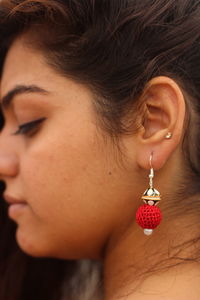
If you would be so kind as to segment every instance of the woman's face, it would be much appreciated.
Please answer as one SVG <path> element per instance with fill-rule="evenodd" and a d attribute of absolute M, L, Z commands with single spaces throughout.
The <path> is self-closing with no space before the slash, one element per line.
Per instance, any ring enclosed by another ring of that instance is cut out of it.
<path fill-rule="evenodd" d="M 103 248 L 117 224 L 130 210 L 125 203 L 125 198 L 130 197 L 130 186 L 127 180 L 127 173 L 119 164 L 113 144 L 103 137 L 96 124 L 97 119 L 92 104 L 93 96 L 89 89 L 85 87 L 59 75 L 45 63 L 42 54 L 25 46 L 23 37 L 17 39 L 10 48 L 5 61 L 1 83 L 1 103 L 6 95 L 10 98 L 9 105 L 2 104 L 6 122 L 0 137 L 0 171 L 1 177 L 6 183 L 6 194 L 15 198 L 19 201 L 24 201 L 28 204 L 18 211 L 10 210 L 9 217 L 17 223 L 16 239 L 19 245 L 24 251 L 33 256 L 50 256 L 66 258 L 97 257 L 101 256 Z M 22 127 L 18 130 L 20 125 L 39 120 L 40 121 Z"/>

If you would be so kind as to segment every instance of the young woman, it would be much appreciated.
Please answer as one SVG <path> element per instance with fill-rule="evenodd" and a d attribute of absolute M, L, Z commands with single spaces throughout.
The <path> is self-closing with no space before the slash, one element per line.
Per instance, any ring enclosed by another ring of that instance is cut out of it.
<path fill-rule="evenodd" d="M 50 257 L 64 260 L 95 259 L 102 261 L 104 277 L 104 300 L 158 300 L 165 299 L 178 300 L 199 299 L 200 287 L 199 249 L 200 185 L 200 146 L 199 142 L 200 124 L 199 120 L 200 104 L 200 2 L 194 0 L 17 0 L 2 0 L 0 8 L 1 105 L 5 121 L 0 137 L 0 178 L 5 183 L 4 200 L 9 204 L 8 217 L 16 223 L 16 242 L 24 253 L 35 258 Z M 48 291 L 53 291 L 55 285 L 51 284 Z"/>

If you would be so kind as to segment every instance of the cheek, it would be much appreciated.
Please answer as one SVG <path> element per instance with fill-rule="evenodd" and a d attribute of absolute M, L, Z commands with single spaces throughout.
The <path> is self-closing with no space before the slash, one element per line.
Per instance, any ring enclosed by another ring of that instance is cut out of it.
<path fill-rule="evenodd" d="M 103 203 L 102 195 L 102 186 L 106 171 L 104 167 L 106 163 L 102 152 L 99 148 L 99 144 L 95 142 L 94 136 L 86 137 L 80 136 L 76 139 L 68 135 L 64 142 L 62 138 L 39 144 L 27 153 L 22 161 L 21 174 L 23 177 L 23 184 L 25 196 L 36 216 L 43 222 L 52 224 L 52 221 L 56 221 L 61 226 L 64 218 L 68 220 L 71 224 L 76 220 L 76 222 L 81 222 L 88 217 L 93 215 L 95 209 L 100 209 L 100 202 L 98 198 L 101 198 L 101 208 Z"/>
<path fill-rule="evenodd" d="M 108 159 L 108 154 L 112 157 L 109 150 L 102 142 L 96 140 L 96 134 L 88 136 L 81 134 L 76 139 L 69 134 L 67 138 L 63 138 L 56 135 L 56 139 L 47 139 L 43 139 L 47 142 L 38 142 L 25 153 L 21 162 L 20 176 L 21 176 L 25 200 L 30 204 L 31 209 L 24 219 L 19 222 L 21 226 L 19 233 L 26 238 L 31 236 L 31 243 L 43 245 L 43 241 L 47 241 L 48 247 L 44 246 L 45 251 L 50 248 L 56 256 L 64 253 L 68 253 L 68 258 L 77 251 L 76 257 L 79 257 L 79 251 L 87 253 L 96 252 L 101 248 L 112 229 L 113 225 L 113 221 L 116 217 L 114 211 L 117 207 L 116 202 L 113 204 L 112 200 L 121 197 L 117 190 L 118 182 L 115 184 L 109 174 L 110 171 L 114 174 L 116 167 L 113 160 Z"/>
<path fill-rule="evenodd" d="M 73 259 L 85 257 L 98 257 L 107 236 L 108 226 L 107 222 L 103 220 L 105 213 L 105 209 L 101 192 L 102 188 L 98 184 L 94 170 L 90 168 L 93 164 L 84 159 L 76 159 L 76 152 L 70 153 L 69 158 L 66 151 L 57 155 L 53 154 L 45 155 L 42 160 L 35 156 L 27 162 L 24 174 L 28 175 L 24 178 L 25 193 L 31 209 L 19 222 L 18 240 L 22 248 L 32 255 L 41 256 L 50 255 L 63 258 L 71 258 Z M 49 159 L 50 163 L 46 163 Z M 65 154 L 65 159 L 62 158 Z"/>
<path fill-rule="evenodd" d="M 24 163 L 24 167 L 22 170 L 24 177 L 24 186 L 27 190 L 25 192 L 30 199 L 30 201 L 33 201 L 32 205 L 39 209 L 47 205 L 45 212 L 47 213 L 55 205 L 59 208 L 66 204 L 66 199 L 70 200 L 77 189 L 81 192 L 81 189 L 84 185 L 84 180 L 87 176 L 87 170 L 89 166 L 87 159 L 84 159 L 84 154 L 81 158 L 79 153 L 68 151 L 71 149 L 62 147 L 62 152 L 61 149 L 56 149 L 48 150 L 44 153 L 38 153 L 29 157 Z"/>

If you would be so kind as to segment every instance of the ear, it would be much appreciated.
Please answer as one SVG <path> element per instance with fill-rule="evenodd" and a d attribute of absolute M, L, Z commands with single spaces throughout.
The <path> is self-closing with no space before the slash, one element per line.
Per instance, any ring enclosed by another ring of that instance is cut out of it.
<path fill-rule="evenodd" d="M 136 160 L 139 166 L 144 169 L 150 169 L 149 159 L 152 152 L 153 153 L 152 164 L 154 169 L 161 169 L 170 156 L 175 150 L 182 140 L 185 116 L 185 102 L 183 94 L 179 86 L 175 81 L 168 77 L 161 76 L 153 78 L 147 85 L 145 89 L 141 100 L 143 101 L 145 111 L 145 115 L 141 119 L 140 129 L 136 135 Z M 170 132 L 173 136 L 169 139 L 166 139 L 166 135 Z"/>

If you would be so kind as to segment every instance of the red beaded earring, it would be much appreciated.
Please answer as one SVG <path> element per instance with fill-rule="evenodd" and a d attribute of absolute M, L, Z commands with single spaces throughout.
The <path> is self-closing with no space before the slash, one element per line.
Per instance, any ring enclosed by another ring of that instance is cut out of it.
<path fill-rule="evenodd" d="M 152 165 L 152 155 L 153 157 L 152 153 L 150 157 L 150 162 L 149 187 L 144 193 L 142 197 L 144 204 L 138 208 L 137 212 L 136 213 L 136 221 L 140 227 L 141 226 L 144 230 L 144 234 L 146 235 L 150 235 L 153 233 L 153 229 L 155 229 L 160 223 L 162 219 L 162 215 L 160 210 L 157 206 L 160 200 L 161 200 L 161 196 L 159 192 L 153 187 L 153 183 L 154 171 Z"/>

